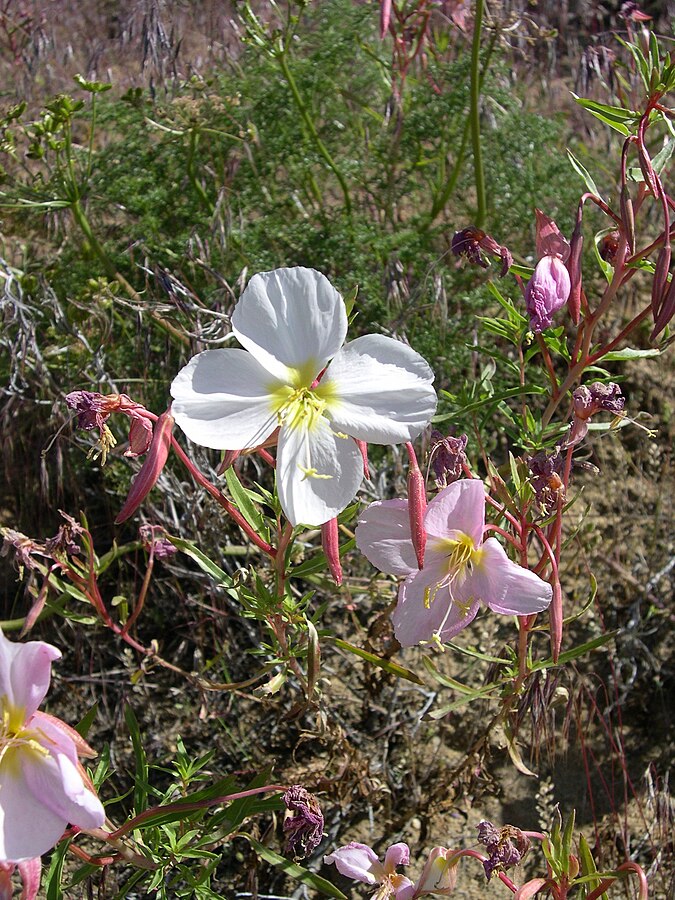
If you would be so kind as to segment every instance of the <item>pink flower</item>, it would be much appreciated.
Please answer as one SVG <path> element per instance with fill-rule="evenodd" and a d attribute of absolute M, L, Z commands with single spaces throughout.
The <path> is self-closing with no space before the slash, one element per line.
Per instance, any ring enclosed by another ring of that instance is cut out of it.
<path fill-rule="evenodd" d="M 409 861 L 409 849 L 406 843 L 397 843 L 390 846 L 386 851 L 384 863 L 381 863 L 375 852 L 369 846 L 356 842 L 352 842 L 324 857 L 324 864 L 334 864 L 340 873 L 346 877 L 371 885 L 379 885 L 379 889 L 374 896 L 378 900 L 385 900 L 393 895 L 398 900 L 410 900 L 414 895 L 414 885 L 408 878 L 394 871 L 400 865 L 407 865 Z"/>
<path fill-rule="evenodd" d="M 530 317 L 530 326 L 533 331 L 540 332 L 551 325 L 553 315 L 567 303 L 571 289 L 571 281 L 569 272 L 565 264 L 570 254 L 570 244 L 561 233 L 552 219 L 536 209 L 536 247 L 539 260 L 533 274 L 526 287 L 525 298 L 527 310 Z"/>
<path fill-rule="evenodd" d="M 59 841 L 68 823 L 84 829 L 101 827 L 105 820 L 104 810 L 78 760 L 78 755 L 96 755 L 76 732 L 56 717 L 37 711 L 49 688 L 52 662 L 61 656 L 59 649 L 40 641 L 21 643 L 9 642 L 0 631 L 0 862 L 20 862 L 41 856 Z"/>
<path fill-rule="evenodd" d="M 404 648 L 431 641 L 438 644 L 451 638 L 474 619 L 482 602 L 495 612 L 507 615 L 527 615 L 547 609 L 552 599 L 552 587 L 532 572 L 512 562 L 496 539 L 483 540 L 485 525 L 485 492 L 481 480 L 463 479 L 452 483 L 429 502 L 424 519 L 427 538 L 424 569 L 418 569 L 411 533 L 406 500 L 375 502 L 364 511 L 356 529 L 356 544 L 372 564 L 384 572 L 405 577 L 393 617 L 395 636 Z"/>

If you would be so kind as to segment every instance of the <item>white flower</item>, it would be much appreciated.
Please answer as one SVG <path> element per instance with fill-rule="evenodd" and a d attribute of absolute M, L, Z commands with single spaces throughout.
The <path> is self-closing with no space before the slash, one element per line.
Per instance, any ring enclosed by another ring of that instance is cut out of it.
<path fill-rule="evenodd" d="M 381 335 L 365 335 L 343 346 L 348 326 L 344 301 L 325 276 L 311 268 L 281 268 L 253 276 L 232 315 L 232 331 L 244 349 L 215 349 L 199 353 L 181 370 L 171 385 L 175 421 L 192 442 L 214 449 L 241 450 L 257 447 L 270 438 L 278 427 L 277 486 L 282 509 L 292 524 L 320 525 L 337 515 L 353 500 L 363 477 L 363 460 L 355 439 L 380 444 L 411 441 L 429 422 L 437 406 L 432 371 L 423 358 L 405 344 Z"/>

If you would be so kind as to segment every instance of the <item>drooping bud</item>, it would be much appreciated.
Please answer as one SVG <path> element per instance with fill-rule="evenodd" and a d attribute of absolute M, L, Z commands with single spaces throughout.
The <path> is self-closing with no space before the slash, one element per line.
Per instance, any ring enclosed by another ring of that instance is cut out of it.
<path fill-rule="evenodd" d="M 483 864 L 488 881 L 495 871 L 502 872 L 520 863 L 532 844 L 528 837 L 519 829 L 514 826 L 508 825 L 498 828 L 488 821 L 481 821 L 478 826 L 478 841 L 486 846 L 489 857 Z"/>
<path fill-rule="evenodd" d="M 287 813 L 282 826 L 286 836 L 286 852 L 293 854 L 295 858 L 304 858 L 313 852 L 320 843 L 323 836 L 324 818 L 317 798 L 300 785 L 296 784 L 291 786 L 283 795 L 282 799 L 287 809 Z"/>
<path fill-rule="evenodd" d="M 139 536 L 148 551 L 152 553 L 155 559 L 166 559 L 175 555 L 178 551 L 177 549 L 166 536 L 165 530 L 160 526 L 145 523 L 139 527 Z"/>
<path fill-rule="evenodd" d="M 424 526 L 424 516 L 427 504 L 424 477 L 419 467 L 414 449 L 411 443 L 407 441 L 406 446 L 409 459 L 409 467 L 407 483 L 408 495 L 408 509 L 413 546 L 414 547 L 419 569 L 423 568 L 425 548 L 427 538 Z"/>
<path fill-rule="evenodd" d="M 547 255 L 538 262 L 532 277 L 527 284 L 525 294 L 525 300 L 527 311 L 530 317 L 530 328 L 535 332 L 541 332 L 552 324 L 553 315 L 566 304 L 570 295 L 571 283 L 569 273 L 563 261 L 558 257 Z"/>
<path fill-rule="evenodd" d="M 158 419 L 155 425 L 152 441 L 145 461 L 134 479 L 126 501 L 115 520 L 115 524 L 120 524 L 130 517 L 135 512 L 157 482 L 166 462 L 170 448 L 174 420 L 169 408 Z"/>
<path fill-rule="evenodd" d="M 331 574 L 337 586 L 341 586 L 343 579 L 343 575 L 339 552 L 339 535 L 337 518 L 334 517 L 321 525 L 322 545 Z"/>

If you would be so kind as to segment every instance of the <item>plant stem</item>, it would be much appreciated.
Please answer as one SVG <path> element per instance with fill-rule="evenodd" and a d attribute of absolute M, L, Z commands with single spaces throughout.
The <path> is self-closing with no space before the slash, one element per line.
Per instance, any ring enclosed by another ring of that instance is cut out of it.
<path fill-rule="evenodd" d="M 348 186 L 346 180 L 338 168 L 329 151 L 323 142 L 310 115 L 306 105 L 300 93 L 288 63 L 285 49 L 276 55 L 282 72 L 289 87 L 297 108 L 319 152 L 337 179 L 343 195 L 346 212 L 351 217 L 352 206 Z"/>
<path fill-rule="evenodd" d="M 486 216 L 486 201 L 484 175 L 481 148 L 480 121 L 480 111 L 479 107 L 481 82 L 480 71 L 480 48 L 484 0 L 476 0 L 474 16 L 474 23 L 471 59 L 470 110 L 471 134 L 474 163 L 474 176 L 476 195 L 476 208 L 475 225 L 480 229 L 484 223 Z"/>

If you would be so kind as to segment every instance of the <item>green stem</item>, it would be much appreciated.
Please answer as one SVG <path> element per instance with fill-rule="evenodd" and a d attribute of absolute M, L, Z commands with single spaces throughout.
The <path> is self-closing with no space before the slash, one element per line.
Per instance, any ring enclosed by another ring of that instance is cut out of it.
<path fill-rule="evenodd" d="M 474 25 L 471 60 L 470 111 L 471 134 L 474 163 L 474 177 L 476 193 L 476 209 L 475 224 L 480 229 L 484 223 L 486 216 L 486 201 L 484 175 L 481 150 L 480 121 L 480 112 L 479 108 L 481 81 L 480 72 L 480 47 L 484 0 L 476 0 L 474 18 Z"/>
<path fill-rule="evenodd" d="M 319 152 L 337 179 L 341 189 L 347 214 L 351 217 L 352 205 L 346 180 L 338 168 L 329 151 L 320 137 L 298 88 L 293 75 L 288 64 L 285 51 L 281 51 L 276 56 L 285 79 L 289 87 L 295 103 L 306 127 Z"/>
<path fill-rule="evenodd" d="M 190 137 L 187 164 L 188 172 L 188 176 L 195 191 L 209 214 L 214 212 L 213 206 L 203 186 L 197 176 L 195 161 L 199 138 L 199 132 L 194 128 L 190 130 Z"/>

